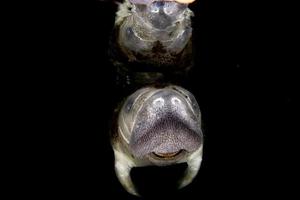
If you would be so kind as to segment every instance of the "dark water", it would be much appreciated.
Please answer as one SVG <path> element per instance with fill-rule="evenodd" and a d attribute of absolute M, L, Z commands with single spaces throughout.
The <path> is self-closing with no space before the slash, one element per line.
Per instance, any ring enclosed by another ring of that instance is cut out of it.
<path fill-rule="evenodd" d="M 172 190 L 172 173 L 177 175 L 181 173 L 180 169 L 171 169 L 162 172 L 154 171 L 141 175 L 143 172 L 135 172 L 136 182 L 142 183 L 143 190 L 150 198 L 191 199 L 213 199 L 217 197 L 243 199 L 247 197 L 266 197 L 272 194 L 282 194 L 286 176 L 281 170 L 289 156 L 284 154 L 280 147 L 283 144 L 287 144 L 293 131 L 292 126 L 294 79 L 292 68 L 286 61 L 282 51 L 279 53 L 276 48 L 281 43 L 272 36 L 275 29 L 276 15 L 271 13 L 267 17 L 263 14 L 267 8 L 262 5 L 257 6 L 249 2 L 200 0 L 191 6 L 196 15 L 193 19 L 193 31 L 196 63 L 187 89 L 195 95 L 202 113 L 204 137 L 204 149 L 203 162 L 198 175 L 192 184 L 180 191 Z M 42 192 L 42 196 L 50 196 L 67 198 L 100 199 L 138 199 L 126 193 L 115 176 L 113 168 L 113 153 L 109 143 L 108 131 L 111 111 L 114 107 L 113 101 L 116 95 L 111 67 L 107 57 L 108 41 L 114 22 L 115 4 L 95 0 L 87 6 L 70 7 L 66 9 L 66 15 L 58 25 L 59 29 L 50 33 L 49 39 L 55 41 L 56 48 L 52 52 L 58 59 L 49 58 L 49 67 L 41 78 L 46 77 L 50 80 L 46 87 L 40 88 L 47 91 L 45 106 L 48 112 L 43 129 L 47 129 L 47 141 L 51 141 L 47 152 L 40 156 L 46 161 L 41 164 L 41 172 L 37 182 L 38 188 L 31 190 Z M 290 145 L 291 150 L 295 147 Z"/>

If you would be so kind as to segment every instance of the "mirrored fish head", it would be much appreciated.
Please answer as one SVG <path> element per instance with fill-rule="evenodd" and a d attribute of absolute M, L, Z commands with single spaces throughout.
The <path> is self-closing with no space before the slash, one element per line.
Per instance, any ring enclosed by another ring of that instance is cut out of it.
<path fill-rule="evenodd" d="M 130 2 L 134 2 L 134 7 L 133 11 L 140 19 L 144 24 L 152 27 L 153 29 L 164 30 L 171 26 L 175 26 L 173 25 L 178 21 L 182 20 L 183 16 L 183 14 L 187 8 L 187 4 L 184 4 L 178 3 L 174 1 L 139 1 L 135 0 Z"/>
<path fill-rule="evenodd" d="M 118 43 L 123 52 L 130 60 L 139 59 L 152 60 L 161 54 L 161 60 L 174 56 L 182 52 L 190 40 L 192 34 L 191 21 L 191 16 L 193 16 L 193 12 L 188 8 L 188 4 L 179 3 L 175 1 L 165 1 L 161 0 L 151 1 L 147 1 L 129 0 L 120 5 L 115 24 L 116 24 L 118 35 Z"/>

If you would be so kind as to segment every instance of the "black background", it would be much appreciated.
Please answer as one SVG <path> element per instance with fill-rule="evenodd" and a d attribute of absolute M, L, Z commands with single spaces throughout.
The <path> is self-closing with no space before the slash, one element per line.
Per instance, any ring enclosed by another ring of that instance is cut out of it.
<path fill-rule="evenodd" d="M 289 160 L 292 155 L 285 152 L 293 152 L 295 148 L 291 140 L 294 130 L 292 126 L 294 121 L 292 105 L 294 103 L 295 81 L 294 65 L 290 62 L 288 48 L 284 45 L 289 42 L 289 37 L 282 34 L 288 26 L 287 21 L 283 19 L 281 14 L 284 8 L 281 4 L 244 1 L 229 1 L 199 0 L 190 6 L 195 14 L 193 21 L 193 35 L 196 58 L 196 63 L 187 88 L 195 95 L 202 113 L 205 143 L 202 166 L 194 182 L 183 190 L 170 192 L 164 195 L 157 193 L 162 177 L 157 177 L 158 183 L 151 181 L 144 185 L 151 186 L 152 196 L 159 197 L 181 199 L 188 198 L 211 199 L 219 196 L 223 198 L 268 197 L 272 195 L 288 195 L 284 189 L 289 177 Z M 83 2 L 71 2 L 66 5 L 54 4 L 55 9 L 47 12 L 48 18 L 39 20 L 42 34 L 37 36 L 38 40 L 35 62 L 38 66 L 37 70 L 32 70 L 36 75 L 32 82 L 34 97 L 31 103 L 36 109 L 33 125 L 39 136 L 33 140 L 39 146 L 33 149 L 33 158 L 38 164 L 30 165 L 36 176 L 27 178 L 35 183 L 26 192 L 39 197 L 52 197 L 96 199 L 136 199 L 124 190 L 115 176 L 113 166 L 113 154 L 109 141 L 109 131 L 114 98 L 118 95 L 114 89 L 114 75 L 107 57 L 108 42 L 114 22 L 114 15 L 118 6 L 110 1 L 87 1 Z M 44 12 L 47 8 L 40 6 L 40 13 Z"/>

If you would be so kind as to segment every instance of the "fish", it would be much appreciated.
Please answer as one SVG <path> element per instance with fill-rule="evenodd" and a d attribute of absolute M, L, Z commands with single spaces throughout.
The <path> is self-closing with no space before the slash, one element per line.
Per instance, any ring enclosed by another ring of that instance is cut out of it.
<path fill-rule="evenodd" d="M 168 81 L 179 85 L 180 83 L 173 82 L 177 80 L 184 80 L 193 65 L 192 34 L 192 28 L 191 19 L 194 15 L 193 11 L 188 8 L 188 3 L 180 3 L 177 1 L 153 0 L 125 0 L 119 7 L 116 13 L 114 29 L 111 39 L 109 53 L 111 62 L 120 76 L 120 78 L 125 84 L 128 80 L 127 75 L 130 74 L 130 82 L 140 81 L 140 77 L 143 77 L 143 86 L 157 82 L 164 82 Z"/>
<path fill-rule="evenodd" d="M 197 174 L 201 165 L 202 159 L 204 138 L 201 126 L 201 114 L 199 106 L 193 94 L 187 90 L 177 85 L 169 85 L 160 87 L 149 86 L 138 89 L 126 98 L 120 105 L 116 112 L 117 116 L 110 135 L 115 160 L 114 163 L 115 171 L 119 181 L 127 192 L 133 195 L 141 196 L 132 181 L 130 174 L 131 169 L 135 167 L 156 166 L 168 166 L 186 162 L 187 166 L 183 176 L 178 183 L 178 188 L 182 188 L 190 184 Z"/>

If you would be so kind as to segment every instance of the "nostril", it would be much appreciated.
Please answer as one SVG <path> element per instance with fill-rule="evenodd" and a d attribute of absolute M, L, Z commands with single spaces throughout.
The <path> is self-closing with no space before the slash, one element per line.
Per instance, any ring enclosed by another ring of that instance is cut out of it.
<path fill-rule="evenodd" d="M 154 105 L 157 106 L 163 106 L 164 104 L 164 99 L 160 97 L 160 98 L 155 99 L 153 102 Z"/>
<path fill-rule="evenodd" d="M 181 103 L 181 100 L 176 97 L 172 97 L 171 99 L 171 103 L 174 105 L 177 105 Z"/>

